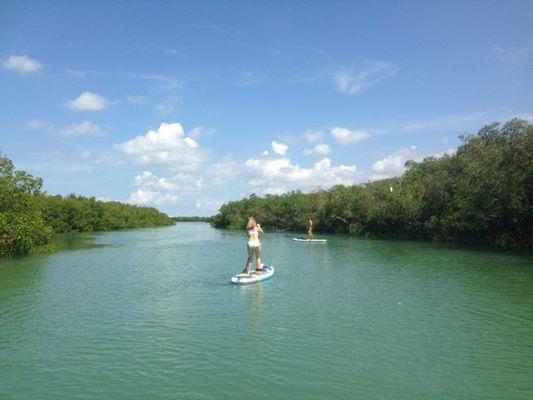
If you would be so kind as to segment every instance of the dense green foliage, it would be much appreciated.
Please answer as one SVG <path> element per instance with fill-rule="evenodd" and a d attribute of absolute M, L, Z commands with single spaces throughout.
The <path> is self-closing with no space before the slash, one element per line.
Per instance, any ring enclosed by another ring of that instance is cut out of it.
<path fill-rule="evenodd" d="M 22 171 L 16 171 L 12 162 L 0 154 L 0 258 L 10 255 L 19 255 L 28 253 L 32 249 L 41 248 L 47 244 L 52 229 L 44 222 L 38 201 L 43 197 L 41 192 L 42 180 Z"/>
<path fill-rule="evenodd" d="M 113 201 L 108 202 L 98 201 L 94 197 L 88 198 L 72 194 L 64 197 L 57 195 L 53 196 L 49 195 L 42 198 L 42 211 L 44 219 L 53 229 L 55 233 L 70 232 L 77 232 L 111 230 L 136 228 L 171 225 L 172 221 L 170 217 L 154 208 L 134 206 Z"/>
<path fill-rule="evenodd" d="M 173 216 L 175 217 L 171 217 L 172 221 L 177 222 L 211 222 L 211 217 L 190 216 Z"/>
<path fill-rule="evenodd" d="M 142 207 L 115 202 L 106 202 L 98 201 L 93 198 L 71 195 L 65 197 L 46 195 L 41 192 L 42 180 L 22 171 L 16 171 L 12 162 L 0 154 L 0 258 L 7 256 L 27 254 L 32 251 L 49 250 L 50 237 L 51 233 L 95 231 L 170 225 L 174 222 L 169 217 L 154 208 Z"/>
<path fill-rule="evenodd" d="M 321 190 L 307 194 L 297 191 L 278 196 L 269 195 L 262 197 L 252 195 L 248 198 L 223 205 L 211 221 L 215 227 L 241 229 L 252 214 L 264 227 L 275 230 L 304 231 L 307 215 L 311 216 L 315 223 L 315 232 L 339 232 L 376 237 L 426 239 L 470 243 L 479 243 L 502 248 L 533 248 L 533 210 L 532 206 L 533 188 L 533 125 L 521 120 L 513 120 L 500 127 L 498 123 L 484 126 L 476 136 L 462 137 L 463 143 L 452 156 L 447 155 L 440 158 L 429 157 L 420 162 L 410 161 L 406 163 L 406 171 L 402 176 L 348 187 L 336 186 L 327 191 Z"/>

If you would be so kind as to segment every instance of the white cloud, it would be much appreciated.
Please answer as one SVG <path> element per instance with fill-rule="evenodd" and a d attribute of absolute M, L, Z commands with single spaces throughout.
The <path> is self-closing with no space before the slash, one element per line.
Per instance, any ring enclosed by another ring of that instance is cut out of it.
<path fill-rule="evenodd" d="M 151 130 L 145 136 L 140 135 L 133 139 L 115 146 L 120 150 L 127 155 L 131 156 L 139 163 L 149 165 L 156 165 L 165 166 L 181 170 L 195 170 L 206 161 L 209 155 L 207 151 L 200 148 L 197 142 L 190 137 L 186 137 L 180 123 L 162 123 L 157 131 Z"/>
<path fill-rule="evenodd" d="M 88 111 L 99 111 L 104 109 L 112 103 L 107 99 L 97 94 L 89 92 L 84 92 L 79 96 L 75 99 L 71 100 L 67 102 L 67 107 L 73 110 Z"/>
<path fill-rule="evenodd" d="M 10 55 L 7 59 L 2 61 L 2 65 L 4 69 L 11 70 L 23 75 L 24 74 L 33 73 L 38 71 L 42 68 L 42 64 L 38 61 L 30 58 L 26 55 L 19 56 L 17 55 Z"/>
<path fill-rule="evenodd" d="M 240 164 L 230 156 L 226 155 L 219 160 L 215 163 L 209 166 L 206 171 L 206 176 L 208 176 L 212 183 L 214 185 L 218 186 L 228 182 L 236 179 L 240 176 L 242 172 L 243 166 Z"/>
<path fill-rule="evenodd" d="M 326 144 L 317 144 L 317 145 L 310 149 L 304 149 L 303 152 L 304 155 L 325 155 L 330 154 L 332 150 L 330 146 Z"/>
<path fill-rule="evenodd" d="M 144 172 L 135 176 L 134 181 L 134 186 L 138 188 L 135 192 L 130 195 L 129 201 L 136 204 L 151 205 L 159 206 L 165 204 L 176 204 L 181 200 L 179 195 L 175 194 L 179 184 L 169 181 L 166 177 L 158 177 L 149 171 L 144 171 Z"/>
<path fill-rule="evenodd" d="M 88 135 L 101 136 L 105 135 L 105 130 L 98 125 L 93 123 L 89 121 L 82 121 L 84 122 L 69 125 L 61 129 L 60 129 L 59 133 L 63 136 L 73 137 L 76 136 L 86 136 Z"/>
<path fill-rule="evenodd" d="M 416 158 L 417 154 L 417 150 L 416 146 L 411 146 L 407 148 L 400 149 L 388 155 L 386 158 L 376 162 L 372 166 L 372 171 L 380 175 L 380 177 L 388 177 L 400 175 L 404 172 L 405 168 L 404 165 L 406 161 Z"/>
<path fill-rule="evenodd" d="M 457 149 L 455 148 L 448 148 L 448 149 L 443 151 L 432 154 L 431 156 L 437 158 L 443 157 L 445 155 L 453 156 L 457 151 Z"/>
<path fill-rule="evenodd" d="M 315 163 L 313 167 L 309 168 L 303 168 L 298 165 L 292 164 L 289 158 L 285 157 L 269 156 L 260 156 L 260 158 L 246 160 L 244 164 L 243 177 L 247 178 L 249 183 L 256 192 L 261 193 L 283 193 L 294 189 L 309 190 L 319 187 L 325 188 L 339 184 L 350 185 L 355 183 L 356 179 L 356 169 L 355 165 L 349 166 L 342 165 L 338 166 L 333 166 L 329 158 L 325 158 Z"/>
<path fill-rule="evenodd" d="M 173 203 L 177 203 L 180 199 L 178 195 L 173 194 L 169 193 L 162 193 L 148 189 L 139 189 L 130 195 L 129 200 L 131 203 L 145 205 L 154 205 L 159 206 L 165 204 Z"/>
<path fill-rule="evenodd" d="M 145 189 L 149 188 L 170 191 L 176 190 L 178 187 L 175 183 L 169 182 L 165 177 L 159 178 L 153 174 L 149 171 L 145 171 L 141 174 L 135 176 L 134 181 L 135 186 L 140 187 Z"/>
<path fill-rule="evenodd" d="M 359 92 L 363 89 L 374 85 L 394 75 L 399 70 L 396 66 L 388 62 L 380 61 L 370 61 L 361 64 L 357 67 L 345 68 L 336 71 L 331 74 L 331 78 L 338 90 L 348 95 L 352 95 Z"/>
<path fill-rule="evenodd" d="M 304 134 L 305 139 L 310 143 L 314 143 L 323 140 L 325 134 L 323 131 L 319 131 L 307 130 Z"/>
<path fill-rule="evenodd" d="M 350 130 L 345 128 L 339 127 L 335 127 L 331 129 L 331 134 L 338 143 L 345 145 L 354 144 L 372 137 L 372 135 L 369 131 L 363 130 Z"/>
<path fill-rule="evenodd" d="M 288 146 L 282 143 L 278 143 L 274 141 L 272 141 L 271 145 L 273 150 L 275 154 L 282 155 L 286 155 L 288 148 Z"/>

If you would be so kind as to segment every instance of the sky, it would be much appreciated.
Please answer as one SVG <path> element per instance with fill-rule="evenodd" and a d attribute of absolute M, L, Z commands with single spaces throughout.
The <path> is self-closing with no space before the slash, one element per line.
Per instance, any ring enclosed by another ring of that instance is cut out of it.
<path fill-rule="evenodd" d="M 405 161 L 453 153 L 460 144 L 459 135 L 476 133 L 484 124 L 518 118 L 533 120 L 533 1 L 235 1 L 210 1 L 112 1 L 4 1 L 0 2 L 0 152 L 11 159 L 17 168 L 43 178 L 46 193 L 66 195 L 70 193 L 155 207 L 172 215 L 214 215 L 222 203 L 251 195 L 279 194 L 298 189 L 306 192 L 339 184 L 350 185 L 402 174 Z"/>

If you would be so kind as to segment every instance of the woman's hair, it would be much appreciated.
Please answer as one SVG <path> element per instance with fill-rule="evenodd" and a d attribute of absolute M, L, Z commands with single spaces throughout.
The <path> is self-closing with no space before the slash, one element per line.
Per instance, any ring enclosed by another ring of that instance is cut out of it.
<path fill-rule="evenodd" d="M 246 230 L 249 230 L 254 228 L 258 225 L 257 224 L 255 220 L 254 217 L 249 217 L 248 224 L 247 222 Z"/>

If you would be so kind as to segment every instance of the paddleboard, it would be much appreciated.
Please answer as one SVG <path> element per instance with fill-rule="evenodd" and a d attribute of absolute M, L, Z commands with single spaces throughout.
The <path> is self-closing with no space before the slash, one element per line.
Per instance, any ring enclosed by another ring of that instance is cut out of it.
<path fill-rule="evenodd" d="M 274 274 L 275 270 L 273 266 L 269 265 L 270 266 L 263 266 L 261 271 L 256 270 L 252 270 L 251 274 L 241 273 L 234 275 L 230 280 L 232 284 L 249 284 L 264 281 L 271 278 Z"/>
<path fill-rule="evenodd" d="M 305 238 L 299 237 L 301 238 L 294 238 L 293 236 L 292 240 L 300 242 L 321 242 L 323 243 L 328 241 L 325 239 L 311 239 Z"/>

